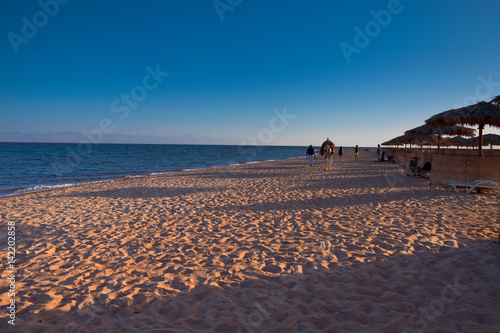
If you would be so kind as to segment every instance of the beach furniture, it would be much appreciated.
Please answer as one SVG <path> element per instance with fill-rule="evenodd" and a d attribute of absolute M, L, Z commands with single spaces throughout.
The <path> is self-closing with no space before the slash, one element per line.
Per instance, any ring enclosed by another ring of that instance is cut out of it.
<path fill-rule="evenodd" d="M 414 157 L 411 157 L 410 160 L 408 169 L 407 174 L 407 176 L 412 176 L 410 175 L 416 176 L 416 168 L 418 168 L 418 162 L 419 164 L 418 158 Z"/>
<path fill-rule="evenodd" d="M 466 190 L 466 193 L 470 193 L 476 189 L 479 191 L 483 189 L 491 190 L 495 192 L 497 191 L 500 192 L 500 186 L 496 182 L 487 180 L 477 180 L 472 182 L 443 182 L 443 186 L 452 188 L 456 192 L 462 191 Z"/>
<path fill-rule="evenodd" d="M 422 168 L 416 168 L 416 175 L 419 176 L 429 179 L 431 176 L 431 164 L 430 162 L 426 162 Z"/>

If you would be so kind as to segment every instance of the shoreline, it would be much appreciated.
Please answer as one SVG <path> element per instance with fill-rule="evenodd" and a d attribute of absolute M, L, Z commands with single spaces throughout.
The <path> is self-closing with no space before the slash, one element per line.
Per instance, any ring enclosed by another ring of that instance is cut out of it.
<path fill-rule="evenodd" d="M 280 160 L 294 159 L 299 157 L 295 157 L 293 158 L 277 159 L 257 161 L 241 162 L 222 165 L 205 167 L 199 168 L 175 170 L 162 172 L 155 172 L 143 174 L 131 175 L 126 175 L 108 178 L 93 181 L 91 180 L 86 180 L 81 182 L 73 183 L 69 183 L 49 185 L 45 185 L 41 184 L 37 185 L 31 185 L 25 188 L 25 190 L 21 192 L 17 191 L 13 193 L 4 194 L 0 194 L 0 199 L 7 197 L 30 194 L 31 193 L 36 193 L 74 187 L 91 185 L 96 184 L 130 179 L 135 178 L 155 176 L 180 172 L 211 169 L 215 168 L 228 167 L 240 165 L 270 162 Z M 32 188 L 38 188 L 33 190 Z"/>
<path fill-rule="evenodd" d="M 113 172 L 113 170 L 101 170 L 96 173 L 83 174 L 77 173 L 66 173 L 59 175 L 53 175 L 47 179 L 47 170 L 41 170 L 41 176 L 28 180 L 29 184 L 22 184 L 26 181 L 15 175 L 17 170 L 7 170 L 13 176 L 10 178 L 0 179 L 8 188 L 0 189 L 0 198 L 14 195 L 18 195 L 74 186 L 78 186 L 95 183 L 115 180 L 130 177 L 142 176 L 190 170 L 188 166 L 184 167 L 173 167 L 165 163 L 166 170 L 156 167 L 151 170 L 139 170 L 137 173 L 132 169 L 127 172 Z M 210 168 L 245 163 L 257 163 L 275 160 L 291 158 L 299 158 L 303 154 L 298 154 L 295 156 L 284 156 L 279 152 L 275 153 L 279 156 L 273 157 L 272 153 L 267 156 L 260 156 L 261 160 L 253 161 L 253 156 L 245 155 L 241 156 L 241 161 L 234 160 L 230 161 L 226 160 L 227 156 L 222 153 L 220 157 L 222 162 L 210 160 L 204 161 L 208 166 L 195 167 L 193 170 Z M 230 148 L 240 147 L 240 145 L 151 145 L 154 146 L 164 146 L 166 149 L 172 146 L 190 149 L 200 146 L 213 147 L 211 146 L 232 147 Z M 254 149 L 259 150 L 267 148 L 303 148 L 305 152 L 306 147 L 290 146 L 241 146 L 247 149 Z M 55 145 L 59 146 L 72 145 L 77 144 L 57 143 L 13 143 L 10 142 L 2 144 L 26 144 Z M 365 151 L 373 149 L 369 147 L 359 147 Z M 115 146 L 121 146 L 126 147 L 131 145 L 125 144 L 115 144 Z M 149 146 L 146 144 L 137 144 L 140 146 Z M 15 184 L 11 185 L 12 181 L 20 185 Z M 109 144 L 99 144 L 100 145 L 106 146 Z"/>

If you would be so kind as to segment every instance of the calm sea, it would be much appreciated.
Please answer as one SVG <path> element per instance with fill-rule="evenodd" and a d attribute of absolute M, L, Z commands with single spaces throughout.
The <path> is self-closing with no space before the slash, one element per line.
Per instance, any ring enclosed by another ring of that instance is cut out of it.
<path fill-rule="evenodd" d="M 161 173 L 191 169 L 197 169 L 236 164 L 298 157 L 305 156 L 306 147 L 254 146 L 191 145 L 151 145 L 129 144 L 108 144 L 88 145 L 49 143 L 0 143 L 0 196 L 8 195 L 95 182 L 117 179 L 130 176 Z"/>

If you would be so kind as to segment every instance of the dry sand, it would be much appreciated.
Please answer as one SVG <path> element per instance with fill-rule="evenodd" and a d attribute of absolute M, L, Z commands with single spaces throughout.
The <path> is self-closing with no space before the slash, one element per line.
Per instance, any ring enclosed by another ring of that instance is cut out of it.
<path fill-rule="evenodd" d="M 335 159 L 333 171 L 325 172 L 319 158 L 313 168 L 308 167 L 304 158 L 150 176 L 10 197 L 0 199 L 2 258 L 6 258 L 7 220 L 16 222 L 17 262 L 16 330 L 22 332 L 335 332 L 500 332 L 500 289 L 499 196 L 458 193 L 428 190 L 428 180 L 406 177 L 395 164 L 374 163 L 375 153 L 361 151 L 360 161 L 354 163 L 352 149 L 346 149 L 344 160 Z M 9 285 L 4 272 L 0 285 L 0 309 L 6 315 Z M 0 318 L 0 331 L 10 327 L 5 318 Z"/>

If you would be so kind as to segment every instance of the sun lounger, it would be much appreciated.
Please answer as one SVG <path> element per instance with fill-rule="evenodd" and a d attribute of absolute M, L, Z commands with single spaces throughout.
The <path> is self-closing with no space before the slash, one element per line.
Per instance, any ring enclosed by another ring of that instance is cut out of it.
<path fill-rule="evenodd" d="M 500 192 L 500 186 L 496 183 L 494 181 L 484 180 L 477 180 L 473 182 L 444 182 L 443 185 L 446 186 L 453 188 L 456 192 L 463 191 L 461 190 L 466 190 L 466 193 L 470 193 L 475 189 L 479 190 L 482 189 L 487 189 L 495 191 L 495 190 Z"/>

